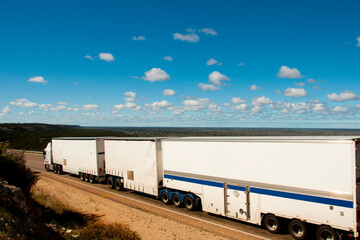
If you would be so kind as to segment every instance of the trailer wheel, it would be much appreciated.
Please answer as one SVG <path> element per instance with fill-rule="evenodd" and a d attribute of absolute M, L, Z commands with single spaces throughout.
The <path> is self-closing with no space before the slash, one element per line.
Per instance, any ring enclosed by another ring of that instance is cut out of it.
<path fill-rule="evenodd" d="M 57 165 L 58 167 L 57 172 L 58 174 L 62 174 L 62 165 Z"/>
<path fill-rule="evenodd" d="M 95 183 L 96 181 L 96 177 L 93 175 L 89 175 L 89 182 L 91 183 Z"/>
<path fill-rule="evenodd" d="M 55 163 L 53 170 L 54 173 L 57 173 L 58 169 L 58 165 L 56 164 Z"/>
<path fill-rule="evenodd" d="M 179 195 L 180 194 L 174 193 L 172 196 L 172 201 L 173 205 L 177 206 L 175 207 L 180 207 L 182 206 L 181 199 Z"/>
<path fill-rule="evenodd" d="M 89 175 L 85 173 L 84 172 L 84 177 L 86 182 L 89 182 Z"/>
<path fill-rule="evenodd" d="M 116 190 L 121 191 L 123 189 L 122 184 L 119 178 L 116 178 L 114 184 Z"/>
<path fill-rule="evenodd" d="M 317 240 L 339 240 L 339 236 L 336 231 L 332 228 L 328 226 L 320 226 L 317 231 L 316 234 Z"/>
<path fill-rule="evenodd" d="M 301 240 L 306 239 L 307 235 L 307 227 L 305 223 L 299 220 L 295 219 L 293 221 L 292 219 L 290 223 L 289 224 L 289 232 L 292 237 L 297 240 Z"/>
<path fill-rule="evenodd" d="M 196 209 L 196 205 L 194 200 L 193 197 L 190 196 L 190 195 L 186 195 L 188 196 L 185 196 L 184 201 L 183 200 L 185 208 L 190 211 L 194 211 Z"/>
<path fill-rule="evenodd" d="M 114 181 L 112 177 L 108 177 L 107 180 L 107 184 L 110 189 L 114 189 Z"/>
<path fill-rule="evenodd" d="M 171 203 L 170 200 L 169 195 L 167 191 L 162 191 L 161 194 L 161 201 L 166 204 L 170 204 Z"/>
<path fill-rule="evenodd" d="M 270 214 L 268 216 L 267 214 L 264 220 L 264 226 L 270 233 L 274 233 L 274 234 L 279 232 L 280 230 L 280 222 L 278 218 L 274 215 Z"/>
<path fill-rule="evenodd" d="M 84 173 L 80 172 L 79 175 L 80 179 L 83 181 L 85 181 Z"/>

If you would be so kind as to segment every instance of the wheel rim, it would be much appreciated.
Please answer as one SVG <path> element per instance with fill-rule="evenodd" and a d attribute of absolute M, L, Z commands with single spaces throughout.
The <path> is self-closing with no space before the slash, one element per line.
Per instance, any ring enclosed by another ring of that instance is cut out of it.
<path fill-rule="evenodd" d="M 333 234 L 329 231 L 327 230 L 323 230 L 320 234 L 320 239 L 327 240 L 334 240 L 335 238 Z"/>
<path fill-rule="evenodd" d="M 294 224 L 292 227 L 292 234 L 297 237 L 302 237 L 304 234 L 304 228 L 299 224 Z"/>
<path fill-rule="evenodd" d="M 193 203 L 191 199 L 189 199 L 189 198 L 185 200 L 185 204 L 188 209 L 191 209 L 193 207 Z"/>
<path fill-rule="evenodd" d="M 278 227 L 277 222 L 273 219 L 269 219 L 267 223 L 267 224 L 269 228 L 269 229 L 274 230 Z"/>
<path fill-rule="evenodd" d="M 176 196 L 173 196 L 174 201 L 173 199 L 174 205 L 180 205 L 180 200 L 179 196 L 175 195 Z"/>
<path fill-rule="evenodd" d="M 165 192 L 163 192 L 162 195 L 162 200 L 165 204 L 166 203 L 169 201 L 168 194 Z"/>

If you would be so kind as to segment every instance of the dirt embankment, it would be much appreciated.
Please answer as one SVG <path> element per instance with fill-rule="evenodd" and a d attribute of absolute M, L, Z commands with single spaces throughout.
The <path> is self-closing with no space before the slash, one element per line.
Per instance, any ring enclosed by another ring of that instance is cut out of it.
<path fill-rule="evenodd" d="M 184 224 L 149 213 L 118 203 L 113 202 L 112 200 L 106 199 L 106 195 L 101 197 L 73 187 L 42 176 L 36 185 L 33 191 L 41 191 L 44 193 L 49 195 L 70 208 L 77 211 L 88 214 L 97 214 L 102 222 L 107 223 L 118 222 L 129 225 L 132 230 L 136 231 L 140 234 L 142 239 L 204 239 L 208 240 L 217 239 L 227 239 L 225 238 Z"/>

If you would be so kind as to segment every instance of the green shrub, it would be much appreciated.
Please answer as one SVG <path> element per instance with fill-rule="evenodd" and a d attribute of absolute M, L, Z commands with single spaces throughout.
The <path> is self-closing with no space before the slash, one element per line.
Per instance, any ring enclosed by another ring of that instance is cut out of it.
<path fill-rule="evenodd" d="M 36 182 L 38 178 L 27 166 L 26 168 L 26 162 L 23 153 L 13 152 L 8 152 L 7 149 L 8 143 L 0 143 L 0 179 L 7 181 L 10 185 L 14 185 L 20 188 L 26 196 L 28 196 L 31 188 Z"/>
<path fill-rule="evenodd" d="M 75 239 L 82 240 L 86 240 L 90 239 L 95 240 L 108 240 L 112 239 L 117 240 L 139 240 L 141 239 L 138 233 L 131 230 L 130 229 L 127 225 L 125 225 L 118 223 L 105 224 L 97 223 L 92 223 L 87 226 L 87 227 L 82 229 L 79 233 L 78 237 Z"/>

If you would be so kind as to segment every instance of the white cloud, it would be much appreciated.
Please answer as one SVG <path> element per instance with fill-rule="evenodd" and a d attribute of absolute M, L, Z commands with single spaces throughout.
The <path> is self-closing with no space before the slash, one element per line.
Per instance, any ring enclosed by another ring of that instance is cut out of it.
<path fill-rule="evenodd" d="M 252 85 L 248 88 L 252 91 L 258 90 L 260 88 L 254 84 Z"/>
<path fill-rule="evenodd" d="M 58 105 L 60 106 L 51 107 L 47 110 L 49 110 L 53 112 L 58 111 L 65 110 L 67 107 L 63 105 Z"/>
<path fill-rule="evenodd" d="M 185 110 L 194 111 L 199 111 L 201 109 L 205 108 L 206 104 L 209 103 L 209 99 L 205 98 L 200 98 L 198 99 L 190 99 L 183 101 L 183 103 Z"/>
<path fill-rule="evenodd" d="M 282 66 L 277 74 L 277 77 L 282 78 L 301 78 L 303 77 L 298 69 L 294 68 L 292 68 L 292 69 L 286 66 Z"/>
<path fill-rule="evenodd" d="M 146 72 L 145 71 L 145 76 L 143 78 L 144 80 L 152 82 L 161 81 L 166 81 L 170 79 L 170 75 L 165 72 L 165 71 L 160 68 L 152 68 L 152 69 Z"/>
<path fill-rule="evenodd" d="M 270 104 L 273 102 L 270 99 L 264 96 L 260 96 L 262 97 L 254 97 L 252 100 L 252 105 L 255 106 L 261 106 L 265 104 Z"/>
<path fill-rule="evenodd" d="M 20 115 L 24 115 L 26 113 L 22 112 L 17 113 Z"/>
<path fill-rule="evenodd" d="M 198 42 L 200 39 L 198 35 L 194 33 L 184 34 L 184 35 L 179 33 L 175 33 L 174 32 L 173 37 L 175 40 L 179 40 L 189 42 Z"/>
<path fill-rule="evenodd" d="M 231 108 L 242 112 L 248 111 L 247 110 L 247 105 L 243 103 L 243 104 L 236 105 L 233 107 Z"/>
<path fill-rule="evenodd" d="M 360 104 L 356 104 L 355 107 L 356 108 L 360 108 Z"/>
<path fill-rule="evenodd" d="M 125 97 L 129 97 L 134 98 L 136 97 L 136 93 L 134 92 L 128 91 L 130 92 L 125 92 L 124 95 Z"/>
<path fill-rule="evenodd" d="M 100 59 L 105 61 L 108 62 L 115 61 L 115 59 L 111 53 L 99 53 L 99 57 Z"/>
<path fill-rule="evenodd" d="M 98 105 L 94 104 L 90 104 L 86 105 L 82 105 L 82 109 L 88 111 L 94 111 L 98 109 Z"/>
<path fill-rule="evenodd" d="M 347 107 L 345 106 L 337 106 L 333 108 L 332 111 L 335 112 L 346 112 L 347 111 Z"/>
<path fill-rule="evenodd" d="M 37 104 L 26 99 L 16 99 L 15 103 L 14 101 L 10 102 L 11 105 L 23 107 L 29 108 L 32 107 L 36 107 L 37 105 Z"/>
<path fill-rule="evenodd" d="M 119 105 L 115 105 L 111 108 L 114 110 L 122 110 L 126 107 L 122 104 L 117 104 Z"/>
<path fill-rule="evenodd" d="M 303 82 L 294 82 L 294 84 L 298 87 L 302 87 L 306 84 Z"/>
<path fill-rule="evenodd" d="M 6 107 L 3 107 L 0 113 L 0 117 L 4 116 L 6 114 L 11 112 L 13 110 L 8 106 L 4 106 Z"/>
<path fill-rule="evenodd" d="M 164 60 L 169 61 L 171 61 L 172 63 L 173 59 L 171 56 L 166 56 L 165 55 Z"/>
<path fill-rule="evenodd" d="M 215 112 L 220 112 L 221 110 L 221 108 L 216 105 L 218 104 L 212 103 L 209 104 L 207 109 L 210 111 Z"/>
<path fill-rule="evenodd" d="M 91 56 L 87 54 L 85 57 L 85 58 L 90 60 L 94 60 L 95 59 Z"/>
<path fill-rule="evenodd" d="M 210 74 L 209 74 L 208 78 L 210 82 L 216 85 L 225 85 L 220 81 L 229 81 L 229 78 L 225 75 L 224 75 L 217 71 L 215 71 Z"/>
<path fill-rule="evenodd" d="M 137 105 L 135 103 L 131 102 L 127 102 L 125 105 L 126 108 L 136 108 Z"/>
<path fill-rule="evenodd" d="M 67 105 L 67 102 L 57 102 L 58 105 Z"/>
<path fill-rule="evenodd" d="M 203 29 L 199 29 L 198 31 L 206 34 L 207 35 L 211 35 L 215 36 L 213 35 L 218 35 L 217 31 L 216 33 L 214 29 L 210 28 L 201 28 Z"/>
<path fill-rule="evenodd" d="M 309 78 L 308 80 L 307 78 L 307 82 L 310 83 L 314 83 L 314 84 L 318 82 L 314 79 Z"/>
<path fill-rule="evenodd" d="M 246 64 L 244 63 L 239 63 L 238 66 L 242 66 Z"/>
<path fill-rule="evenodd" d="M 210 58 L 206 63 L 208 66 L 215 65 L 215 64 L 220 65 L 222 64 L 220 63 L 216 60 L 212 58 Z"/>
<path fill-rule="evenodd" d="M 137 36 L 139 37 L 134 36 L 132 39 L 132 40 L 139 41 L 145 41 L 146 39 L 146 37 L 142 36 Z"/>
<path fill-rule="evenodd" d="M 284 95 L 290 97 L 303 97 L 307 96 L 307 93 L 305 89 L 303 88 L 288 88 L 284 91 Z"/>
<path fill-rule="evenodd" d="M 163 100 L 159 102 L 155 102 L 151 104 L 146 104 L 144 105 L 150 107 L 154 110 L 157 110 L 166 108 L 172 105 L 170 104 L 172 103 L 167 102 L 169 101 Z"/>
<path fill-rule="evenodd" d="M 35 114 L 35 111 L 31 110 L 30 112 L 29 110 L 29 114 Z"/>
<path fill-rule="evenodd" d="M 30 79 L 29 77 L 28 82 L 32 82 L 46 84 L 47 82 L 47 80 L 46 82 L 42 76 L 36 76 L 31 78 Z"/>
<path fill-rule="evenodd" d="M 230 101 L 235 104 L 244 103 L 247 101 L 239 97 L 233 97 Z"/>
<path fill-rule="evenodd" d="M 360 47 L 360 36 L 358 37 L 357 37 L 356 41 L 357 39 L 357 45 L 355 46 Z"/>
<path fill-rule="evenodd" d="M 315 111 L 322 111 L 326 110 L 326 108 L 323 103 L 316 103 L 315 105 L 314 103 L 312 109 Z"/>
<path fill-rule="evenodd" d="M 165 96 L 175 96 L 176 94 L 176 92 L 174 90 L 170 89 L 166 89 L 161 93 Z"/>
<path fill-rule="evenodd" d="M 125 101 L 128 102 L 133 102 L 136 100 L 132 97 L 125 97 Z"/>
<path fill-rule="evenodd" d="M 221 89 L 219 88 L 221 87 L 210 84 L 199 83 L 198 85 L 201 89 L 203 91 L 216 91 Z"/>
<path fill-rule="evenodd" d="M 282 91 L 278 90 L 276 90 L 277 95 L 278 94 L 282 94 Z"/>
<path fill-rule="evenodd" d="M 355 100 L 360 99 L 360 96 L 356 94 L 349 90 L 346 90 L 341 93 L 342 94 L 331 93 L 333 94 L 328 94 L 327 97 L 330 101 L 337 102 L 341 102 L 351 100 Z"/>

